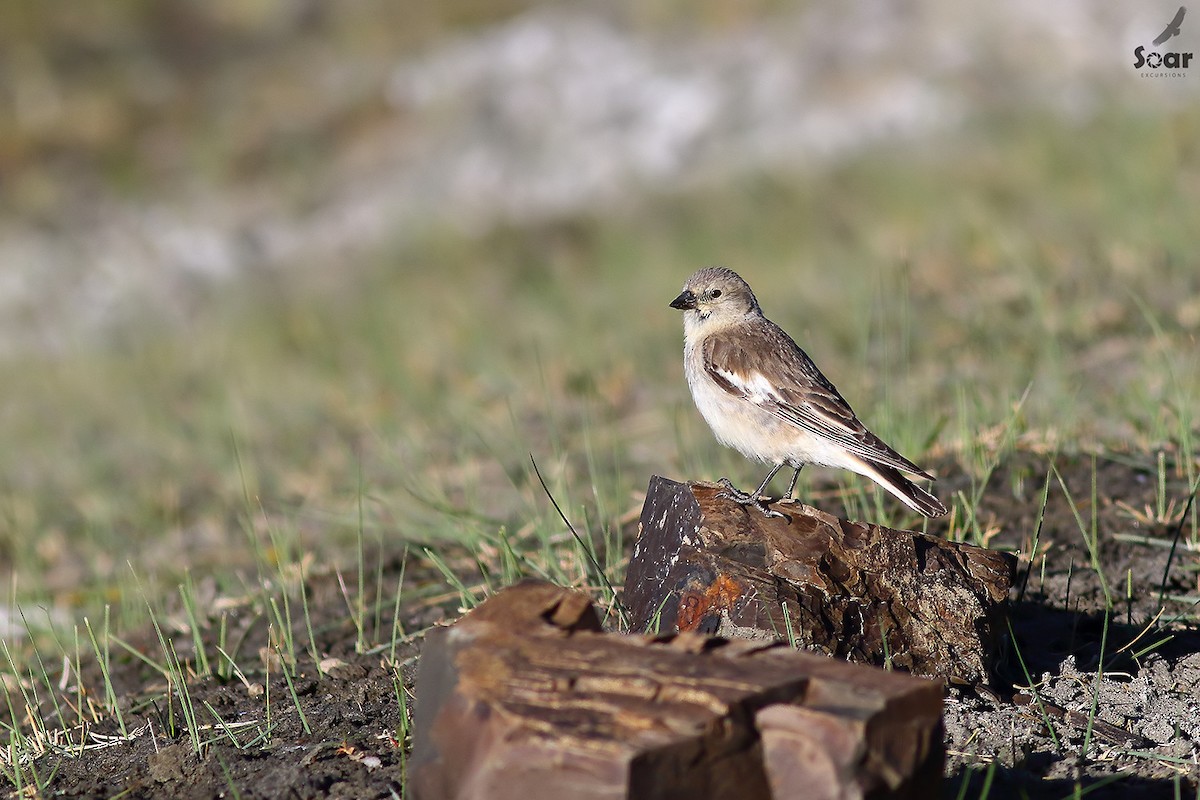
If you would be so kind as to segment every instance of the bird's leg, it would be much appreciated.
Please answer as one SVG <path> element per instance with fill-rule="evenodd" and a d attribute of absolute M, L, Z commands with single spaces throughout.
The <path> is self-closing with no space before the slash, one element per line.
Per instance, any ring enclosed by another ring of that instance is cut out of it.
<path fill-rule="evenodd" d="M 777 517 L 788 518 L 784 513 L 769 508 L 760 498 L 768 483 L 783 466 L 783 462 L 774 466 L 756 490 L 752 494 L 737 489 L 728 478 L 722 478 L 718 482 L 724 489 L 718 496 L 728 498 L 741 505 L 753 506 L 768 517 Z"/>
<path fill-rule="evenodd" d="M 798 466 L 794 467 L 794 473 L 792 477 L 786 497 L 788 500 L 793 499 L 794 492 L 798 479 L 800 473 L 804 465 L 803 463 Z"/>

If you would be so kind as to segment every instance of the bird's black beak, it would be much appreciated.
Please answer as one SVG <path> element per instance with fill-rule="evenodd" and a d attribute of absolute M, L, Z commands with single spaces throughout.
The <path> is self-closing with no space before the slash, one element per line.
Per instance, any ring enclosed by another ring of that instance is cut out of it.
<path fill-rule="evenodd" d="M 677 296 L 669 305 L 674 308 L 682 310 L 691 310 L 696 308 L 696 298 L 693 292 L 685 289 L 682 293 Z"/>

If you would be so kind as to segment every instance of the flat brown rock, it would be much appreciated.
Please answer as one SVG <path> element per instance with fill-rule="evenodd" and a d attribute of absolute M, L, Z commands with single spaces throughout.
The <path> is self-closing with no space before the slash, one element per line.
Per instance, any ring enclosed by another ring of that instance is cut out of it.
<path fill-rule="evenodd" d="M 503 591 L 450 627 L 431 631 L 423 650 L 417 692 L 416 739 L 410 772 L 414 797 L 500 800 L 658 798 L 754 800 L 797 798 L 938 797 L 942 766 L 941 684 L 798 652 L 778 643 L 734 642 L 688 634 L 657 639 L 599 632 L 597 616 L 582 594 L 531 581 Z"/>
<path fill-rule="evenodd" d="M 635 629 L 662 632 L 689 631 L 734 636 L 790 639 L 800 646 L 852 661 L 896 667 L 913 673 L 968 683 L 988 682 L 1003 626 L 1003 611 L 1016 563 L 1011 555 L 912 532 L 844 520 L 793 500 L 772 504 L 790 519 L 771 518 L 718 496 L 719 487 L 713 484 L 682 484 L 655 475 L 650 484 L 623 596 Z"/>

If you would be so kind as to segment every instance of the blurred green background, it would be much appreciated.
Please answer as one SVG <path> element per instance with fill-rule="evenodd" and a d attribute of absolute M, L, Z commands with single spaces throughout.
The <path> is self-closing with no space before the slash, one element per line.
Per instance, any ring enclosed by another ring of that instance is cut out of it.
<path fill-rule="evenodd" d="M 1200 74 L 1150 79 L 1132 69 L 1132 47 L 1153 37 L 1173 10 L 1142 7 L 1007 9 L 929 1 L 894 10 L 771 2 L 576 4 L 520 2 L 131 2 L 5 4 L 0 11 L 4 109 L 0 129 L 0 562 L 8 608 L 44 606 L 52 619 L 179 581 L 184 570 L 237 587 L 263 545 L 333 564 L 352 560 L 362 536 L 385 553 L 411 542 L 486 542 L 498 532 L 555 525 L 529 464 L 532 453 L 565 511 L 587 532 L 619 532 L 652 473 L 750 483 L 760 470 L 718 447 L 692 407 L 681 372 L 681 320 L 666 304 L 695 267 L 723 263 L 754 285 L 767 314 L 795 335 L 870 426 L 917 461 L 931 461 L 949 482 L 1004 446 L 1149 454 L 1165 450 L 1179 475 L 1194 475 L 1200 315 Z M 854 480 L 812 470 L 808 490 Z M 1174 47 L 1200 44 L 1188 24 Z"/>

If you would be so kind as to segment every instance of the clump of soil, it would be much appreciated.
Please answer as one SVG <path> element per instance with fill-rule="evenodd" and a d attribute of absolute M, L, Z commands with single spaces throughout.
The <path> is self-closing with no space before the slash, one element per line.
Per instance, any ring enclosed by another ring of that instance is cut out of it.
<path fill-rule="evenodd" d="M 1036 527 L 1048 458 L 1019 452 L 992 473 L 979 506 L 981 528 L 996 533 L 990 545 L 1029 553 L 1036 538 L 1039 552 L 1014 594 L 1011 617 L 1014 639 L 995 688 L 948 688 L 946 704 L 946 797 L 1000 797 L 1059 798 L 1086 791 L 1089 798 L 1166 798 L 1196 796 L 1200 745 L 1200 639 L 1195 606 L 1169 599 L 1197 595 L 1197 552 L 1168 546 L 1177 530 L 1194 539 L 1189 520 L 1176 527 L 1189 491 L 1181 478 L 1169 477 L 1165 494 L 1176 503 L 1170 515 L 1157 519 L 1158 474 L 1149 458 L 1055 458 L 1067 492 L 1053 478 L 1039 533 Z M 42 717 L 71 730 L 75 748 L 57 746 L 19 772 L 26 781 L 37 775 L 51 797 L 393 798 L 403 796 L 411 703 L 423 627 L 458 615 L 458 594 L 445 591 L 439 571 L 415 558 L 397 559 L 373 567 L 365 596 L 380 599 L 358 628 L 347 612 L 346 582 L 334 573 L 310 575 L 304 585 L 308 619 L 294 602 L 290 611 L 297 660 L 286 665 L 287 649 L 263 600 L 211 600 L 210 608 L 225 608 L 201 634 L 210 663 L 217 660 L 215 644 L 222 640 L 242 672 L 193 678 L 182 692 L 142 659 L 114 649 L 109 677 L 127 731 L 123 737 L 115 715 L 103 711 L 82 731 L 74 708 L 104 709 L 105 679 L 95 663 L 63 679 L 56 703 L 38 686 Z M 194 670 L 199 659 L 190 632 L 163 626 L 181 662 Z M 164 661 L 158 635 L 150 628 L 127 643 L 156 663 Z M 392 627 L 400 571 L 405 575 L 398 631 Z M 968 488 L 964 477 L 941 482 L 941 492 Z M 1079 526 L 1090 536 L 1094 517 L 1097 545 L 1093 559 Z M 23 694 L 8 686 L 12 709 L 22 709 Z M 194 713 L 196 739 L 187 732 Z"/>

